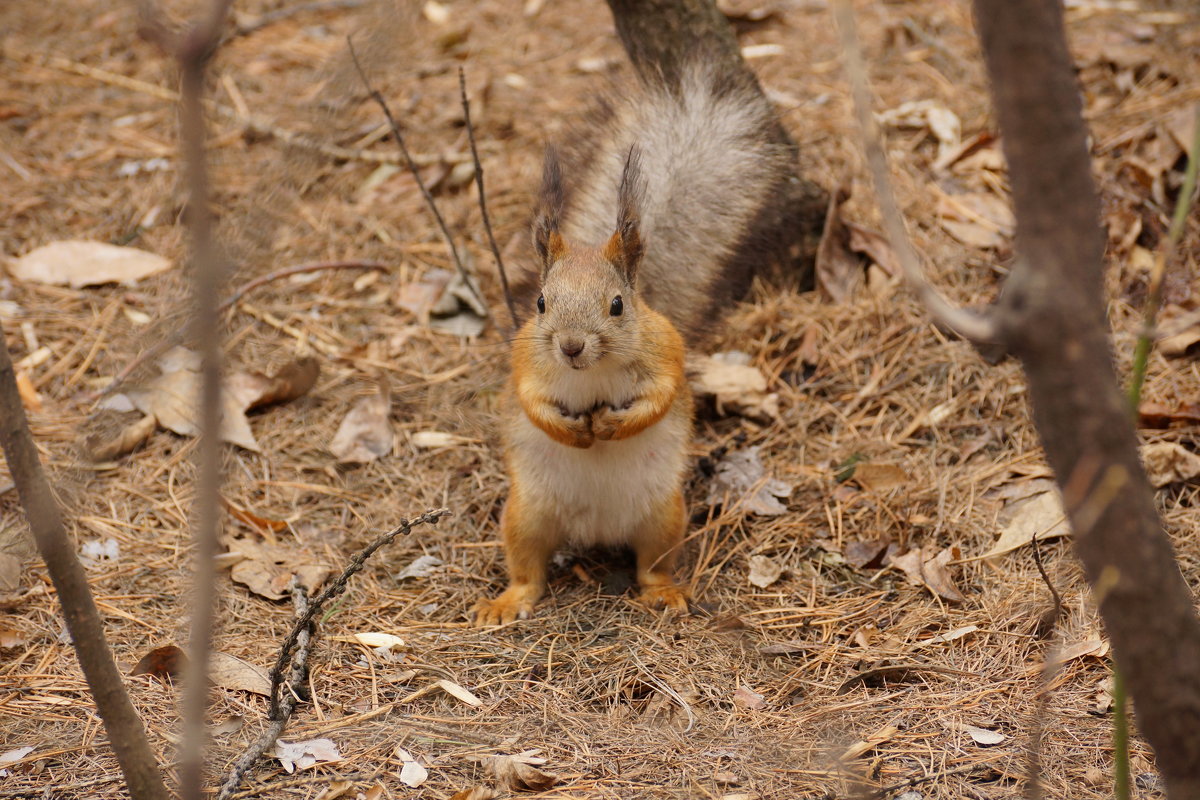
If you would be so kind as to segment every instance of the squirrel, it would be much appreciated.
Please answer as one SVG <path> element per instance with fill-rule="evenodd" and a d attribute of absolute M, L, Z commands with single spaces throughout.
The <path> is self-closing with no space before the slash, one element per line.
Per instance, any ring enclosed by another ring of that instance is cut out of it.
<path fill-rule="evenodd" d="M 533 236 L 539 271 L 530 285 L 538 291 L 512 343 L 511 372 L 503 414 L 504 459 L 510 487 L 500 523 L 510 583 L 498 598 L 479 600 L 474 609 L 476 625 L 504 624 L 529 615 L 545 592 L 549 559 L 563 545 L 630 545 L 635 552 L 642 603 L 686 612 L 689 593 L 674 580 L 674 569 L 688 521 L 683 492 L 693 425 L 693 401 L 684 370 L 685 342 L 698 343 L 756 271 L 758 254 L 749 233 L 794 163 L 789 152 L 772 137 L 773 111 L 755 82 L 723 79 L 697 60 L 673 87 L 652 79 L 643 83 L 641 92 L 596 114 L 591 147 L 560 154 L 548 147 Z M 564 161 L 573 180 L 564 182 Z"/>

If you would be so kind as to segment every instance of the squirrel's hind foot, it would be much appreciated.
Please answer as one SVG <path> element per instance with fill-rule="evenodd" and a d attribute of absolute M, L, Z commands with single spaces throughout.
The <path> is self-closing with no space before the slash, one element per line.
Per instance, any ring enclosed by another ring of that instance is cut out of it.
<path fill-rule="evenodd" d="M 688 596 L 685 590 L 675 584 L 660 584 L 646 587 L 640 594 L 638 599 L 640 603 L 656 609 L 663 608 L 674 611 L 687 613 L 688 607 Z"/>
<path fill-rule="evenodd" d="M 495 599 L 482 598 L 473 606 L 474 624 L 479 627 L 493 626 L 507 624 L 518 619 L 526 619 L 532 614 L 536 598 L 531 598 L 523 587 L 510 587 Z"/>

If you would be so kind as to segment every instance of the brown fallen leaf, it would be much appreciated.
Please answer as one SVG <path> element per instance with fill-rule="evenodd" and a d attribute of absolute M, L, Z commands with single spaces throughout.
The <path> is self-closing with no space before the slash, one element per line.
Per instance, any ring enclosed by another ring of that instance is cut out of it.
<path fill-rule="evenodd" d="M 1190 425 L 1200 423 L 1200 404 L 1181 404 L 1173 406 L 1156 402 L 1148 401 L 1142 403 L 1139 407 L 1139 426 L 1143 428 L 1160 429 L 1170 428 L 1173 424 Z"/>
<path fill-rule="evenodd" d="M 90 460 L 94 462 L 103 462 L 110 461 L 131 452 L 142 443 L 147 440 L 158 426 L 158 420 L 152 415 L 145 415 L 139 420 L 125 426 L 116 432 L 115 436 L 107 437 L 96 435 L 89 436 L 84 443 L 84 448 Z"/>
<path fill-rule="evenodd" d="M 329 446 L 330 451 L 337 457 L 340 463 L 370 463 L 391 452 L 394 437 L 390 420 L 391 398 L 386 380 L 381 379 L 378 392 L 359 399 L 343 420 Z"/>
<path fill-rule="evenodd" d="M 193 437 L 199 434 L 201 376 L 199 356 L 186 348 L 174 347 L 158 361 L 162 373 L 141 387 L 124 393 L 134 406 L 146 414 L 154 416 L 162 427 L 183 436 Z M 237 398 L 228 391 L 223 391 L 221 398 L 221 440 L 254 452 L 261 452 Z"/>
<path fill-rule="evenodd" d="M 957 547 L 948 547 L 935 554 L 931 545 L 924 548 L 915 548 L 902 554 L 888 556 L 885 564 L 901 570 L 911 584 L 924 586 L 938 596 L 950 602 L 962 602 L 966 599 L 956 588 L 948 572 L 948 562 L 962 558 Z"/>
<path fill-rule="evenodd" d="M 133 676 L 147 674 L 164 681 L 171 680 L 177 680 L 182 674 L 187 662 L 186 656 L 183 650 L 176 645 L 170 644 L 153 649 L 140 659 L 129 674 Z"/>
<path fill-rule="evenodd" d="M 766 706 L 765 696 L 754 691 L 744 685 L 740 685 L 734 693 L 732 697 L 732 703 L 736 706 L 750 710 L 758 710 Z"/>
<path fill-rule="evenodd" d="M 822 296 L 834 303 L 844 303 L 860 289 L 864 281 L 864 267 L 859 257 L 850 249 L 850 233 L 841 217 L 841 205 L 849 198 L 849 191 L 843 186 L 831 195 L 827 209 L 824 228 L 815 257 L 815 279 L 817 287 Z"/>
<path fill-rule="evenodd" d="M 1141 456 L 1149 481 L 1158 489 L 1173 483 L 1190 481 L 1200 475 L 1200 456 L 1175 442 L 1159 442 L 1145 445 L 1141 447 Z"/>
<path fill-rule="evenodd" d="M 1005 507 L 1004 514 L 1009 520 L 1001 531 L 1000 537 L 990 550 L 984 554 L 982 558 L 990 558 L 1007 553 L 1029 544 L 1035 536 L 1041 541 L 1069 535 L 1070 530 L 1058 491 L 1054 489 L 1015 501 Z"/>
<path fill-rule="evenodd" d="M 14 592 L 20 587 L 23 563 L 26 559 L 17 553 L 0 551 L 0 593 L 6 594 Z"/>
<path fill-rule="evenodd" d="M 983 193 L 963 193 L 954 195 L 940 194 L 937 206 L 938 223 L 949 233 L 964 244 L 981 248 L 996 248 L 1002 246 L 1012 237 L 1015 227 L 1015 219 L 1008 205 L 995 195 Z"/>
<path fill-rule="evenodd" d="M 271 682 L 267 670 L 232 655 L 220 652 L 212 652 L 209 661 L 209 680 L 218 687 L 231 690 L 238 690 L 269 697 L 271 692 Z"/>
<path fill-rule="evenodd" d="M 487 761 L 488 770 L 504 785 L 511 790 L 535 792 L 547 790 L 559 781 L 559 776 L 554 773 L 545 772 L 537 767 L 545 763 L 545 759 L 533 755 L 537 751 L 529 751 L 516 755 L 502 755 L 490 757 Z"/>
<path fill-rule="evenodd" d="M 7 270 L 19 280 L 52 285 L 68 285 L 75 288 L 111 283 L 130 283 L 172 267 L 170 261 L 157 255 L 131 247 L 123 247 L 95 241 L 67 240 L 44 245 L 11 262 Z"/>
<path fill-rule="evenodd" d="M 722 416 L 735 414 L 764 422 L 769 422 L 779 418 L 779 398 L 777 393 L 768 393 L 768 380 L 758 368 L 751 364 L 749 355 L 740 351 L 728 351 L 689 359 L 688 371 L 691 376 L 691 388 L 698 399 L 711 398 L 717 414 Z"/>
<path fill-rule="evenodd" d="M 898 277 L 903 274 L 899 259 L 886 236 L 878 232 L 847 221 L 845 224 L 849 232 L 849 240 L 848 245 L 851 250 L 865 256 L 878 266 L 890 277 Z"/>
<path fill-rule="evenodd" d="M 29 643 L 32 639 L 29 635 L 17 629 L 4 624 L 0 624 L 0 650 L 11 649 L 22 647 Z"/>
<path fill-rule="evenodd" d="M 288 596 L 289 586 L 294 577 L 311 592 L 323 584 L 333 570 L 329 567 L 294 545 L 262 543 L 248 539 L 225 539 L 231 553 L 224 561 L 231 564 L 231 578 L 234 582 L 247 588 L 253 593 L 270 600 L 281 600 Z"/>
<path fill-rule="evenodd" d="M 860 462 L 855 465 L 853 480 L 864 490 L 882 493 L 906 485 L 909 481 L 909 475 L 898 465 L 886 463 Z"/>
<path fill-rule="evenodd" d="M 767 477 L 759 455 L 759 445 L 727 453 L 716 466 L 709 490 L 707 501 L 710 506 L 726 503 L 739 504 L 743 511 L 761 516 L 777 516 L 787 512 L 787 507 L 779 498 L 789 497 L 793 489 L 791 484 Z"/>
<path fill-rule="evenodd" d="M 499 795 L 495 790 L 488 787 L 478 786 L 461 790 L 450 797 L 449 800 L 493 800 Z"/>
<path fill-rule="evenodd" d="M 750 557 L 748 579 L 751 584 L 759 588 L 767 588 L 780 579 L 784 570 L 783 566 L 771 558 L 760 555 Z"/>
<path fill-rule="evenodd" d="M 235 398 L 236 405 L 246 412 L 274 404 L 285 403 L 307 394 L 315 384 L 319 376 L 321 366 L 315 357 L 303 357 L 284 366 L 269 377 L 257 372 L 239 372 L 229 376 L 225 382 L 225 390 Z"/>
<path fill-rule="evenodd" d="M 889 537 L 880 537 L 872 540 L 858 540 L 846 542 L 842 554 L 848 564 L 858 569 L 870 568 L 875 569 L 879 568 L 891 542 Z"/>

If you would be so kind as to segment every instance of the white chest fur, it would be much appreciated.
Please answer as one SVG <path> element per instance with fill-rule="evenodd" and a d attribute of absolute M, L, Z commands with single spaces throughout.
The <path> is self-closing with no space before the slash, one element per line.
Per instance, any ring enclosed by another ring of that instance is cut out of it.
<path fill-rule="evenodd" d="M 516 480 L 533 490 L 528 496 L 538 507 L 538 512 L 552 518 L 570 541 L 580 545 L 625 543 L 675 493 L 682 479 L 691 427 L 686 415 L 670 413 L 637 435 L 617 441 L 597 441 L 587 449 L 558 444 L 519 411 L 508 418 L 509 464 Z M 631 398 L 608 394 L 614 387 L 609 376 L 598 374 L 593 379 L 569 381 L 583 376 L 564 376 L 564 383 L 575 383 L 569 397 L 559 395 L 567 408 L 587 408 L 604 401 L 619 405 Z"/>

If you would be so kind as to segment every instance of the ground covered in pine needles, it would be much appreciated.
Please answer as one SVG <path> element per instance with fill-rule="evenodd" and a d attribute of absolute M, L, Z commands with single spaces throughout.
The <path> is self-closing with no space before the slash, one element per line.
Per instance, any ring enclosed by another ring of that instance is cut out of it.
<path fill-rule="evenodd" d="M 821 0 L 732 4 L 742 43 L 801 149 L 801 172 L 829 189 L 850 189 L 840 219 L 867 230 L 825 262 L 844 297 L 764 281 L 729 316 L 712 349 L 746 352 L 779 409 L 744 417 L 704 404 L 689 495 L 693 521 L 680 572 L 696 595 L 690 615 L 656 615 L 634 603 L 626 556 L 574 552 L 556 562 L 550 595 L 533 619 L 486 631 L 465 622 L 471 604 L 503 586 L 496 520 L 505 494 L 496 419 L 506 373 L 503 300 L 475 200 L 456 69 L 465 66 L 497 237 L 510 265 L 530 258 L 526 229 L 544 141 L 553 140 L 608 80 L 630 78 L 604 4 L 457 0 L 410 10 L 392 2 L 333 3 L 274 17 L 282 2 L 249 0 L 212 68 L 209 144 L 220 242 L 233 268 L 229 290 L 280 268 L 316 262 L 381 261 L 387 270 L 335 269 L 273 280 L 250 291 L 225 313 L 228 369 L 272 372 L 304 355 L 317 358 L 321 376 L 304 396 L 249 415 L 259 451 L 225 448 L 226 540 L 269 578 L 307 561 L 340 570 L 355 551 L 408 516 L 445 505 L 454 515 L 397 541 L 374 558 L 322 621 L 305 703 L 282 736 L 289 743 L 328 737 L 342 758 L 287 775 L 276 757 L 259 762 L 242 796 L 304 798 L 506 796 L 524 784 L 559 798 L 1021 797 L 1033 751 L 1049 798 L 1111 797 L 1112 743 L 1107 643 L 1045 484 L 1048 473 L 1030 422 L 1021 371 L 937 330 L 889 272 L 887 247 L 861 245 L 878 226 L 828 9 Z M 35 437 L 66 510 L 123 673 L 158 646 L 186 643 L 195 439 L 158 429 L 130 454 L 96 462 L 83 453 L 137 417 L 96 407 L 94 395 L 151 345 L 174 336 L 186 314 L 187 269 L 179 266 L 131 285 L 57 288 L 0 275 L 0 319 L 23 378 Z M 0 10 L 0 238 L 7 258 L 65 238 L 132 245 L 182 262 L 186 244 L 172 64 L 136 33 L 136 18 L 124 5 L 10 0 Z M 967 3 L 859 3 L 862 32 L 904 211 L 931 276 L 959 303 L 993 300 L 1013 255 L 1004 174 Z M 1066 4 L 1106 210 L 1114 355 L 1127 375 L 1149 271 L 1179 189 L 1190 109 L 1200 100 L 1195 9 L 1083 0 Z M 120 778 L 68 641 L 44 567 L 31 561 L 0 592 L 0 753 L 34 748 L 0 769 L 0 796 L 118 797 Z M 1159 495 L 1187 580 L 1200 583 L 1195 486 L 1184 462 L 1196 447 L 1200 375 L 1188 352 L 1200 234 L 1193 218 L 1166 283 L 1164 331 L 1185 337 L 1150 358 L 1144 437 L 1184 466 Z M 351 67 L 348 34 L 397 116 L 492 310 L 483 335 L 467 339 L 431 327 L 419 299 L 452 262 L 409 174 L 388 164 L 395 151 Z M 216 650 L 265 669 L 292 621 L 291 605 L 234 581 L 221 572 Z M 231 680 L 213 688 L 213 782 L 265 725 L 266 699 Z M 391 452 L 367 464 L 342 464 L 329 448 L 343 417 L 384 382 L 390 390 Z M 792 485 L 782 514 L 757 514 L 730 492 L 709 501 L 714 465 L 755 446 L 769 478 Z M 126 679 L 162 763 L 171 765 L 179 734 L 178 685 L 150 674 Z M 6 472 L 0 471 L 0 540 L 12 544 L 24 521 Z M 1157 796 L 1152 753 L 1139 739 L 1131 746 L 1137 797 Z M 1037 549 L 1065 610 L 1056 626 L 1044 622 L 1053 600 L 1020 524 L 1046 538 Z M 404 646 L 378 651 L 354 638 L 371 632 L 398 635 Z M 159 371 L 148 359 L 122 388 L 148 383 Z M 1024 544 L 986 559 L 1005 529 Z"/>

